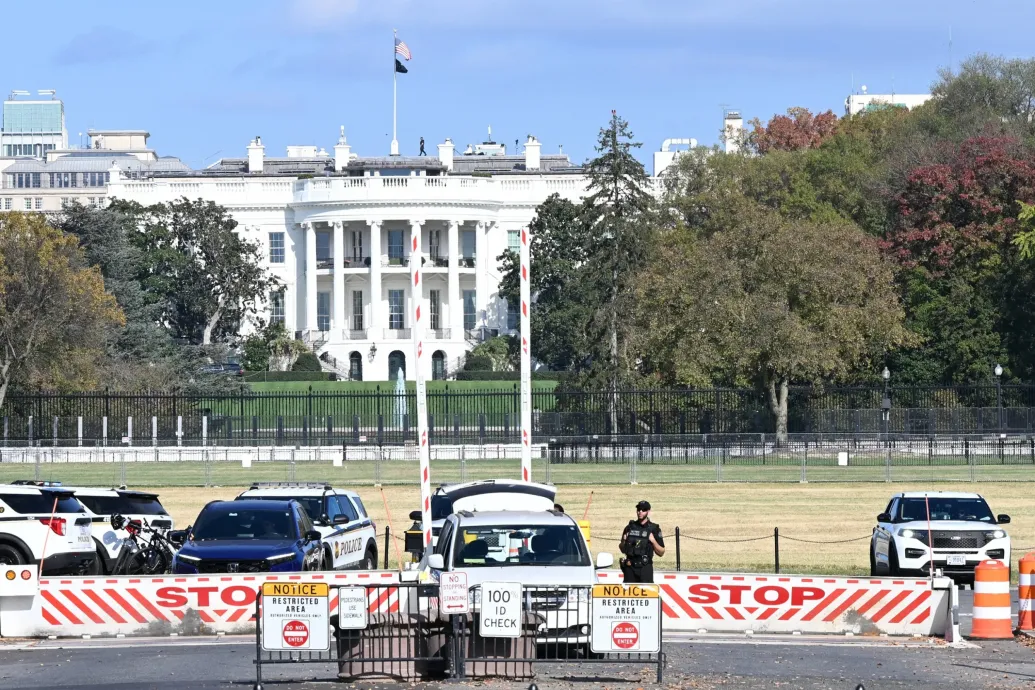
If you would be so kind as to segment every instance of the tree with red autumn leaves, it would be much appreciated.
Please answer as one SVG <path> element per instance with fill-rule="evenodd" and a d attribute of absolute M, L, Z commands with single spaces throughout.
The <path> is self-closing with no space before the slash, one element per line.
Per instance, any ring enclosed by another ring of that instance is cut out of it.
<path fill-rule="evenodd" d="M 787 115 L 776 115 L 765 125 L 757 118 L 751 121 L 754 129 L 748 138 L 748 145 L 759 154 L 765 154 L 773 150 L 793 151 L 817 148 L 837 132 L 838 117 L 831 110 L 814 116 L 806 107 L 794 107 L 787 110 Z"/>

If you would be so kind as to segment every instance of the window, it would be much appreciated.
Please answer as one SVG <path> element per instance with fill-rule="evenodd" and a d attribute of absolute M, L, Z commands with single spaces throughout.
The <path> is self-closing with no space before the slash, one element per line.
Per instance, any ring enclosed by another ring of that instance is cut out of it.
<path fill-rule="evenodd" d="M 354 506 L 357 508 L 359 516 L 363 518 L 367 518 L 368 514 L 363 503 L 361 498 L 357 495 L 353 495 L 352 499 Z"/>
<path fill-rule="evenodd" d="M 35 210 L 42 210 L 43 206 L 43 199 L 38 197 L 36 198 L 35 199 Z"/>
<path fill-rule="evenodd" d="M 441 257 L 440 246 L 440 230 L 429 230 L 429 241 L 428 254 L 433 259 L 437 259 Z"/>
<path fill-rule="evenodd" d="M 340 513 L 348 517 L 350 522 L 357 521 L 359 518 L 358 514 L 355 508 L 349 500 L 347 496 L 335 496 L 330 499 L 339 503 L 340 507 Z"/>
<path fill-rule="evenodd" d="M 512 330 L 520 329 L 520 316 L 517 303 L 508 300 L 507 305 L 507 329 Z"/>
<path fill-rule="evenodd" d="M 446 378 L 445 365 L 445 353 L 442 351 L 436 351 L 432 357 L 432 368 L 433 380 L 443 380 Z"/>
<path fill-rule="evenodd" d="M 83 173 L 82 187 L 103 187 L 108 183 L 110 173 L 100 172 L 93 172 L 89 173 Z"/>
<path fill-rule="evenodd" d="M 62 197 L 61 200 L 61 205 L 62 209 L 67 208 L 67 205 L 68 207 L 70 201 L 69 197 Z"/>
<path fill-rule="evenodd" d="M 438 330 L 441 328 L 440 321 L 440 291 L 437 289 L 433 289 L 429 291 L 430 315 L 430 330 Z"/>
<path fill-rule="evenodd" d="M 32 210 L 32 199 L 30 198 L 24 198 L 23 201 L 25 210 Z"/>
<path fill-rule="evenodd" d="M 464 325 L 465 330 L 473 330 L 476 326 L 477 316 L 476 311 L 475 300 L 476 290 L 463 290 Z"/>
<path fill-rule="evenodd" d="M 364 317 L 363 292 L 359 290 L 352 291 L 352 330 L 363 330 L 364 326 Z"/>
<path fill-rule="evenodd" d="M 520 252 L 520 230 L 508 230 L 508 250 L 516 253 Z"/>
<path fill-rule="evenodd" d="M 405 379 L 406 371 L 406 361 L 405 354 L 400 351 L 393 351 L 389 356 L 389 380 L 396 381 L 401 373 L 403 378 Z"/>
<path fill-rule="evenodd" d="M 16 173 L 8 175 L 8 186 L 15 188 L 41 188 L 41 173 Z"/>
<path fill-rule="evenodd" d="M 55 188 L 73 188 L 77 187 L 76 181 L 77 175 L 74 173 L 50 173 L 50 187 Z"/>
<path fill-rule="evenodd" d="M 4 199 L 4 209 L 7 210 L 11 210 L 12 208 L 13 199 L 9 197 Z"/>
<path fill-rule="evenodd" d="M 512 525 L 480 525 L 468 528 L 461 527 L 453 541 L 456 552 L 453 560 L 455 564 L 467 567 L 501 567 L 531 564 L 542 566 L 590 566 L 591 562 L 578 527 L 571 525 L 551 525 L 530 526 Z M 507 543 L 511 539 L 529 539 L 530 549 L 524 553 L 511 555 L 508 549 L 489 548 L 489 544 Z"/>
<path fill-rule="evenodd" d="M 328 292 L 318 292 L 317 297 L 317 319 L 318 329 L 325 332 L 330 330 L 330 312 L 331 294 Z"/>
<path fill-rule="evenodd" d="M 362 370 L 362 355 L 358 352 L 353 351 L 350 355 L 349 360 L 349 374 L 350 380 L 357 381 L 363 381 Z"/>
<path fill-rule="evenodd" d="M 352 231 L 352 259 L 358 261 L 362 260 L 364 257 L 363 252 L 362 231 Z"/>
<path fill-rule="evenodd" d="M 461 231 L 461 254 L 464 259 L 474 260 L 475 256 L 476 242 L 475 231 L 467 230 Z"/>
<path fill-rule="evenodd" d="M 88 197 L 88 205 L 92 208 L 96 208 L 97 206 L 97 198 L 95 197 Z"/>
<path fill-rule="evenodd" d="M 404 290 L 388 290 L 389 304 L 389 329 L 394 329 L 396 330 L 404 328 L 405 319 L 404 318 Z"/>
<path fill-rule="evenodd" d="M 41 188 L 41 173 L 32 173 L 32 188 Z"/>
<path fill-rule="evenodd" d="M 318 262 L 323 261 L 329 261 L 332 257 L 331 247 L 332 239 L 331 233 L 321 231 L 315 233 L 316 237 L 316 257 Z"/>
<path fill-rule="evenodd" d="M 285 261 L 285 232 L 269 232 L 270 258 L 270 263 L 275 264 L 283 264 Z"/>
<path fill-rule="evenodd" d="M 402 264 L 403 252 L 403 230 L 389 230 L 388 235 L 388 249 L 389 263 L 397 265 Z"/>
<path fill-rule="evenodd" d="M 270 317 L 271 323 L 278 323 L 282 325 L 285 323 L 284 304 L 284 292 L 279 290 L 270 293 Z"/>

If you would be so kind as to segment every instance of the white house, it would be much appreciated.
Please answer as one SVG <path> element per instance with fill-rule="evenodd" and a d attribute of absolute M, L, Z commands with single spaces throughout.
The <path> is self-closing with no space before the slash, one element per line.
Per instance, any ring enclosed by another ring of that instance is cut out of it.
<path fill-rule="evenodd" d="M 267 297 L 265 317 L 281 322 L 343 375 L 369 380 L 390 380 L 401 366 L 409 380 L 414 378 L 409 268 L 411 228 L 416 225 L 421 233 L 425 278 L 423 291 L 426 337 L 428 378 L 443 378 L 459 366 L 466 351 L 482 340 L 518 329 L 517 313 L 497 296 L 500 276 L 498 257 L 508 248 L 518 250 L 519 231 L 533 219 L 535 208 L 554 192 L 575 201 L 584 194 L 587 182 L 580 167 L 573 166 L 565 154 L 542 154 L 540 142 L 530 135 L 521 154 L 508 154 L 503 145 L 490 141 L 457 152 L 449 139 L 438 145 L 437 157 L 360 157 L 352 152 L 343 131 L 331 154 L 312 146 L 290 146 L 285 157 L 267 157 L 259 136 L 249 144 L 245 158 L 224 159 L 201 171 L 155 171 L 146 179 L 128 179 L 117 164 L 110 169 L 108 195 L 147 204 L 186 198 L 210 200 L 229 209 L 245 238 L 261 244 L 269 269 L 283 283 L 283 289 Z"/>

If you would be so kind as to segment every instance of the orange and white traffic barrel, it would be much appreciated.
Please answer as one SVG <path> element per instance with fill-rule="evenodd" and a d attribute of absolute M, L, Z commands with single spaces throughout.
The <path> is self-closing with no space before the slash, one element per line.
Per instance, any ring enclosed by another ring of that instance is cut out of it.
<path fill-rule="evenodd" d="M 1028 553 L 1019 562 L 1019 602 L 1018 629 L 1024 631 L 1035 631 L 1035 553 Z"/>
<path fill-rule="evenodd" d="M 1009 574 L 1009 567 L 1000 560 L 986 560 L 978 564 L 975 569 L 973 608 L 973 625 L 970 637 L 977 639 L 1007 639 L 1013 637 Z"/>

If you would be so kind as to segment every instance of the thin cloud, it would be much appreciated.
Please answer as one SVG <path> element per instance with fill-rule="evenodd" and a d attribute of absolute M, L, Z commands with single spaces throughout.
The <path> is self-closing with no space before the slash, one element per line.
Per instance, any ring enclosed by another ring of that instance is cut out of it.
<path fill-rule="evenodd" d="M 96 26 L 86 32 L 75 36 L 54 54 L 53 62 L 58 65 L 67 66 L 96 64 L 108 62 L 116 62 L 129 58 L 137 58 L 154 50 L 154 44 L 126 30 L 110 26 Z"/>

